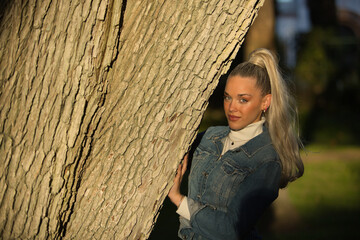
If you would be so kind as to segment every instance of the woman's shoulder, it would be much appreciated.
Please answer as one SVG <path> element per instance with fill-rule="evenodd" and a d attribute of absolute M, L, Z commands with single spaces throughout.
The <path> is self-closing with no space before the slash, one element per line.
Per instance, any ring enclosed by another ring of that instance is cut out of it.
<path fill-rule="evenodd" d="M 262 161 L 269 160 L 273 160 L 278 161 L 279 157 L 277 151 L 276 151 L 269 134 L 267 130 L 265 128 L 265 131 L 256 137 L 251 140 L 240 148 L 250 157 L 261 160 Z"/>
<path fill-rule="evenodd" d="M 208 136 L 212 136 L 216 137 L 217 136 L 222 137 L 222 135 L 227 135 L 229 131 L 229 127 L 227 126 L 212 126 L 208 128 L 204 133 L 204 135 L 210 137 Z"/>

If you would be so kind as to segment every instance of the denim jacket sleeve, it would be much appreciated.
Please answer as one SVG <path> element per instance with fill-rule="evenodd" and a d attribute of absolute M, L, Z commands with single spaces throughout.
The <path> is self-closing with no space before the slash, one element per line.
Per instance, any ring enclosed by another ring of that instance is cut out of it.
<path fill-rule="evenodd" d="M 263 212 L 265 208 L 269 206 L 278 196 L 279 182 L 281 174 L 281 167 L 279 161 L 269 161 L 264 163 L 253 172 L 246 177 L 246 178 L 238 187 L 236 195 L 226 209 L 217 209 L 216 207 L 206 204 L 204 205 L 188 197 L 188 203 L 191 216 L 190 219 L 190 225 L 194 232 L 210 239 L 237 239 L 242 237 L 249 233 L 256 222 Z"/>

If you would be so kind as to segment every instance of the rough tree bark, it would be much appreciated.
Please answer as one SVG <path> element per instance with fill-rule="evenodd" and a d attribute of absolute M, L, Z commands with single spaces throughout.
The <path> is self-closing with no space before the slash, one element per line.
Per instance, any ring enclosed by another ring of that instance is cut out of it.
<path fill-rule="evenodd" d="M 22 238 L 51 239 L 147 239 L 160 207 L 171 185 L 176 167 L 192 142 L 208 100 L 220 76 L 227 71 L 240 46 L 247 31 L 263 1 L 252 0 L 234 1 L 183 0 L 179 1 L 161 0 L 80 0 L 68 1 L 46 0 L 14 0 L 6 3 L 0 18 L 0 192 L 0 239 Z"/>

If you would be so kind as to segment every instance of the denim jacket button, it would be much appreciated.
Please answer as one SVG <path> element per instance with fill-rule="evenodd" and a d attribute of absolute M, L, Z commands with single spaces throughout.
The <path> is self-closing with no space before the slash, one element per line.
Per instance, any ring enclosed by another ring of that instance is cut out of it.
<path fill-rule="evenodd" d="M 208 176 L 208 173 L 206 172 L 201 173 L 206 177 Z"/>

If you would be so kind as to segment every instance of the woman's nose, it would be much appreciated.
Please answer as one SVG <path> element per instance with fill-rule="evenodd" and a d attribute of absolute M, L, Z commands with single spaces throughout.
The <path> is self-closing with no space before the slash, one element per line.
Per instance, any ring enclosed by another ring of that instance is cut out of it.
<path fill-rule="evenodd" d="M 236 108 L 234 100 L 233 102 L 232 100 L 229 104 L 229 111 L 232 112 L 236 111 Z"/>

